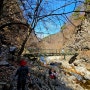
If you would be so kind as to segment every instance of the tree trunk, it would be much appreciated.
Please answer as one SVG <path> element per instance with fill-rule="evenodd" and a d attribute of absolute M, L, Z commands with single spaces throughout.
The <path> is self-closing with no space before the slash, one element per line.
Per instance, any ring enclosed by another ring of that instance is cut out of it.
<path fill-rule="evenodd" d="M 20 49 L 18 53 L 18 57 L 21 56 L 22 52 L 23 53 L 25 45 L 29 37 L 31 32 L 32 32 L 32 31 L 31 27 L 30 29 L 27 36 L 26 37 L 22 44 Z"/>
<path fill-rule="evenodd" d="M 2 15 L 3 7 L 3 1 L 5 0 L 0 0 L 0 17 Z"/>

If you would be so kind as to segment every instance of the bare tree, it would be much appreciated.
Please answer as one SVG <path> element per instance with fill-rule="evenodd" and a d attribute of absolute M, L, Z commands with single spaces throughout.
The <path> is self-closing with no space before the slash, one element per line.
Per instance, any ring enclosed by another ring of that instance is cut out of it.
<path fill-rule="evenodd" d="M 24 47 L 29 37 L 31 32 L 33 31 L 31 30 L 36 30 L 36 28 L 41 26 L 42 27 L 46 28 L 46 30 L 51 32 L 53 32 L 49 30 L 48 27 L 50 24 L 57 25 L 59 25 L 64 22 L 64 24 L 67 17 L 68 19 L 68 15 L 69 15 L 73 12 L 87 12 L 84 10 L 77 11 L 75 10 L 78 5 L 85 4 L 84 0 L 19 0 L 18 3 L 21 9 L 21 11 L 16 10 L 18 11 L 17 12 L 11 13 L 8 15 L 7 16 L 7 17 L 11 15 L 11 16 L 17 14 L 15 13 L 19 13 L 23 12 L 24 19 L 25 17 L 27 21 L 26 24 L 28 24 L 29 28 L 28 26 L 28 32 L 25 39 L 22 44 L 19 52 L 18 55 L 21 55 L 24 49 Z M 73 9 L 69 10 L 66 9 L 70 6 L 73 6 Z M 0 28 L 4 26 L 5 25 L 1 25 Z M 66 15 L 66 17 L 63 17 L 63 15 Z M 69 19 L 66 20 L 70 21 Z M 1 2 L 0 4 L 2 5 Z M 5 15 L 4 17 L 6 17 Z M 49 25 L 47 25 L 48 23 Z M 15 24 L 15 21 L 14 22 Z"/>
<path fill-rule="evenodd" d="M 48 31 L 53 32 L 49 30 L 48 29 L 47 23 L 50 24 L 52 23 L 54 26 L 58 24 L 60 25 L 60 21 L 61 23 L 66 21 L 64 20 L 67 19 L 71 24 L 75 26 L 68 18 L 68 14 L 71 14 L 73 12 L 86 12 L 84 11 L 77 11 L 75 10 L 78 5 L 83 4 L 84 4 L 84 1 L 80 0 L 71 0 L 73 1 L 69 0 L 20 0 L 19 5 L 20 3 L 21 9 L 22 9 L 24 13 L 24 17 L 26 18 L 28 23 L 29 23 L 32 30 L 34 30 L 39 26 L 41 25 L 41 28 L 43 25 L 44 29 L 45 27 L 48 33 Z M 65 10 L 70 6 L 74 5 L 72 6 L 74 6 L 73 9 L 69 10 Z M 66 15 L 66 17 L 63 17 L 63 15 Z"/>

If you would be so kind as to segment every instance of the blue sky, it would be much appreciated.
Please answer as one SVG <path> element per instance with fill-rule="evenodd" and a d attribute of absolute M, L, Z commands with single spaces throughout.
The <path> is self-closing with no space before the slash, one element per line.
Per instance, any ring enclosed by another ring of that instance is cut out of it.
<path fill-rule="evenodd" d="M 38 26 L 35 29 L 36 32 L 43 32 L 43 36 L 42 33 L 36 33 L 38 35 L 38 37 L 42 38 L 43 37 L 50 35 L 50 34 L 54 34 L 60 32 L 60 29 L 61 27 L 66 21 L 65 18 L 61 16 L 59 16 L 61 20 L 60 21 L 53 19 L 55 23 L 55 24 L 52 21 L 51 22 L 49 21 L 49 22 L 44 22 L 45 23 L 45 26 L 42 25 L 42 23 L 39 23 Z M 58 12 L 57 11 L 55 13 L 58 13 L 59 12 L 60 13 L 61 12 L 62 13 L 62 12 L 68 12 L 69 11 L 70 12 L 70 11 L 73 11 L 74 7 L 75 7 L 75 4 L 68 5 L 68 6 L 59 10 L 58 10 Z M 65 1 L 62 1 L 62 3 L 61 2 L 58 2 L 58 4 L 55 4 L 55 3 L 57 3 L 57 2 L 54 1 L 53 3 L 54 3 L 54 6 L 51 7 L 49 8 L 57 8 L 63 6 L 66 2 Z M 70 16 L 71 15 L 71 13 L 70 14 L 67 14 L 67 16 Z M 44 27 L 46 26 L 47 28 Z M 65 21 L 63 22 L 63 21 Z M 48 1 L 48 0 L 47 0 Z M 50 1 L 50 0 L 49 1 Z"/>
<path fill-rule="evenodd" d="M 54 34 L 60 32 L 60 29 L 62 25 L 66 22 L 66 18 L 65 20 L 64 15 L 59 15 L 61 16 L 55 17 L 56 16 L 45 18 L 43 19 L 38 22 L 36 28 L 35 26 L 35 31 L 38 37 L 41 38 L 42 38 L 51 34 Z M 52 13 L 56 14 L 61 13 L 66 13 L 72 11 L 74 10 L 72 9 L 76 9 L 75 8 L 78 4 L 79 3 L 76 4 L 72 2 L 81 1 L 79 0 L 42 0 L 45 1 L 41 4 L 41 8 L 42 6 L 43 11 L 41 11 L 40 15 L 42 15 L 49 14 L 52 10 L 56 10 Z M 36 5 L 34 5 L 37 0 L 26 0 L 25 2 L 25 0 L 22 1 L 25 3 L 27 9 L 28 7 L 29 9 L 29 3 L 28 5 L 29 2 L 31 3 L 33 4 L 31 4 L 34 11 L 35 6 Z M 32 10 L 31 12 L 31 9 L 30 9 L 26 12 L 23 13 L 26 14 L 29 12 L 31 14 L 32 13 L 32 16 L 34 14 Z M 28 21 L 29 19 L 29 23 L 33 21 L 32 20 L 26 17 L 27 19 Z M 72 14 L 70 13 L 65 15 L 69 16 L 68 17 Z M 63 7 L 57 10 L 56 9 L 60 7 Z M 63 8 L 64 5 L 68 5 L 64 7 Z M 80 0 L 82 1 L 84 0 Z M 28 1 L 27 3 L 26 1 L 27 1 Z"/>

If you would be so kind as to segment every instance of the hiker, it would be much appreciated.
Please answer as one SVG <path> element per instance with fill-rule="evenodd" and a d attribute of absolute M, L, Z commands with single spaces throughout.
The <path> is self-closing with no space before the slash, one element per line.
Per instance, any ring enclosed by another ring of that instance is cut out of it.
<path fill-rule="evenodd" d="M 49 69 L 49 77 L 52 79 L 56 79 L 57 77 L 57 72 L 53 69 Z"/>
<path fill-rule="evenodd" d="M 23 58 L 20 62 L 20 66 L 17 70 L 15 76 L 15 77 L 18 76 L 17 81 L 17 90 L 25 90 L 26 80 L 29 76 L 30 78 L 30 75 L 28 67 L 26 66 L 26 62 Z"/>

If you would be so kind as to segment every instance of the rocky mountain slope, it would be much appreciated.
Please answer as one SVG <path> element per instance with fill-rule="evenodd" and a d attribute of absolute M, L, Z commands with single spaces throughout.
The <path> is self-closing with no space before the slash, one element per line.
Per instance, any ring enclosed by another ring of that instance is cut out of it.
<path fill-rule="evenodd" d="M 52 48 L 56 49 L 60 49 L 64 48 L 67 44 L 72 43 L 74 40 L 75 39 L 73 35 L 76 33 L 76 28 L 81 24 L 82 18 L 80 19 L 73 19 L 73 17 L 70 17 L 71 24 L 70 22 L 68 22 L 64 25 L 61 27 L 61 31 L 59 33 L 51 35 L 47 37 L 46 37 L 43 39 L 42 40 L 40 43 L 42 45 L 42 49 L 43 48 L 54 49 Z M 85 15 L 81 15 L 80 17 L 79 15 L 79 18 L 84 16 Z"/>
<path fill-rule="evenodd" d="M 56 33 L 58 34 L 51 35 L 45 38 L 41 41 L 39 42 L 39 46 L 40 45 L 42 49 L 60 49 L 62 47 L 63 43 L 63 37 L 62 33 Z"/>
<path fill-rule="evenodd" d="M 47 47 L 49 49 L 58 49 L 62 50 L 63 47 L 66 53 L 67 52 L 74 52 L 74 51 L 79 53 L 80 55 L 80 57 L 90 58 L 89 56 L 90 52 L 90 30 L 89 32 L 90 26 L 90 22 L 88 18 L 90 17 L 86 17 L 84 13 L 82 14 L 77 18 L 79 19 L 70 18 L 70 20 L 73 24 L 73 26 L 70 22 L 66 22 L 68 23 L 64 25 L 64 29 L 60 32 L 56 34 L 49 36 L 43 39 L 40 43 L 42 47 L 42 48 L 46 48 Z M 81 54 L 84 53 L 84 55 Z"/>

